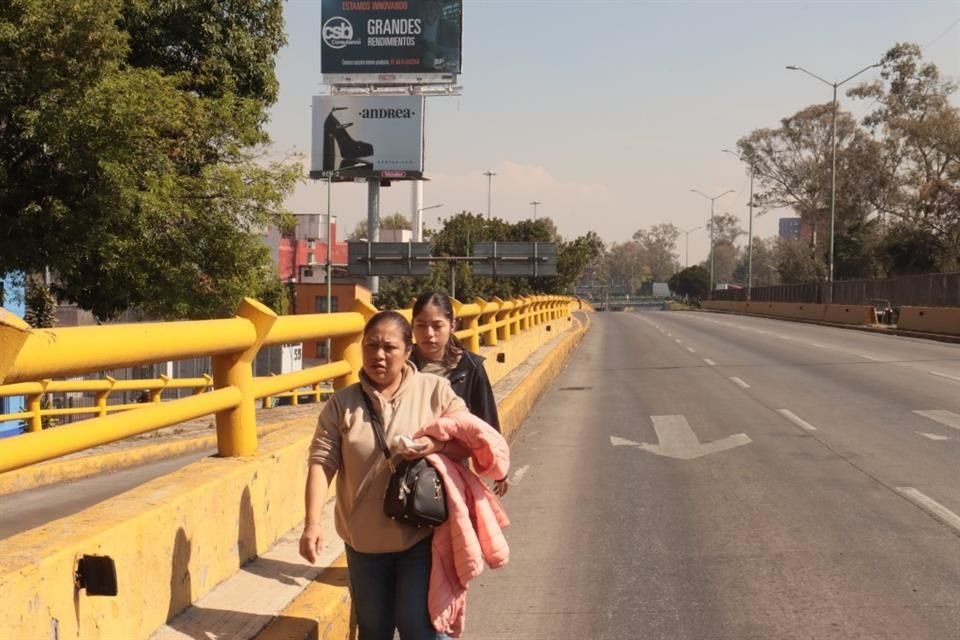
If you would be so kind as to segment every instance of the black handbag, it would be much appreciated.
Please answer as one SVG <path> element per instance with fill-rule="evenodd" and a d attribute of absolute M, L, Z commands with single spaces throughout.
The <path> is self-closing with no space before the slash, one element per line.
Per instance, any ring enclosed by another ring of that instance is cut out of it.
<path fill-rule="evenodd" d="M 395 520 L 415 527 L 438 526 L 447 520 L 447 510 L 445 491 L 442 480 L 435 468 L 424 459 L 404 460 L 395 466 L 387 446 L 381 415 L 374 409 L 371 399 L 364 393 L 364 398 L 373 428 L 375 439 L 384 456 L 391 471 L 384 499 L 384 514 Z"/>

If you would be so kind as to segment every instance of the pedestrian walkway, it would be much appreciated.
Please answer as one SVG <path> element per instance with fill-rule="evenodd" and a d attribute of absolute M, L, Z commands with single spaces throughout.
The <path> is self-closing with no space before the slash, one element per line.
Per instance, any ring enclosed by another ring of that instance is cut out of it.
<path fill-rule="evenodd" d="M 343 559 L 343 544 L 334 529 L 332 503 L 324 511 L 324 546 L 316 565 L 307 565 L 299 556 L 298 545 L 302 524 L 298 524 L 270 549 L 249 563 L 151 636 L 151 640 L 183 640 L 199 638 L 229 638 L 233 640 L 295 638 L 317 638 L 318 620 L 334 625 L 342 620 L 342 607 L 346 605 L 346 577 Z M 501 410 L 517 395 L 532 396 L 524 398 L 532 403 L 539 394 L 526 392 L 526 381 L 535 375 L 563 340 L 569 337 L 569 329 L 578 323 L 583 325 L 588 322 L 584 314 L 575 314 L 577 323 L 571 323 L 494 386 L 494 393 Z"/>

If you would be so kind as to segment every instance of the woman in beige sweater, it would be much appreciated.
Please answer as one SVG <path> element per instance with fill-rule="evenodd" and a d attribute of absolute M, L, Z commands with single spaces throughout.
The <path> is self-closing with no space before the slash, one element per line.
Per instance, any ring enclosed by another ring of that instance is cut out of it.
<path fill-rule="evenodd" d="M 321 515 L 330 483 L 336 478 L 335 520 L 337 532 L 345 542 L 352 597 L 356 607 L 360 640 L 392 640 L 396 628 L 402 640 L 433 640 L 446 637 L 433 630 L 427 608 L 431 555 L 432 528 L 415 528 L 384 516 L 383 502 L 390 471 L 374 437 L 373 427 L 364 399 L 365 393 L 380 414 L 388 444 L 400 435 L 410 436 L 435 418 L 467 411 L 466 406 L 443 377 L 419 373 L 408 360 L 412 347 L 411 327 L 404 317 L 395 311 L 383 311 L 373 316 L 365 326 L 362 341 L 362 369 L 359 382 L 336 392 L 322 409 L 310 451 L 306 496 L 305 526 L 300 542 L 300 555 L 313 564 L 321 545 Z M 400 454 L 407 458 L 420 457 L 437 452 L 463 461 L 470 453 L 455 441 L 441 442 L 424 436 L 415 442 L 419 449 Z"/>

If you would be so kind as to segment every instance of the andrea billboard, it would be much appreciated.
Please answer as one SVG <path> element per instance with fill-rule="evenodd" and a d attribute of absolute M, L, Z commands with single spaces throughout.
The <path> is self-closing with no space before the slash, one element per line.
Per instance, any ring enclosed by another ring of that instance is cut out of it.
<path fill-rule="evenodd" d="M 459 74 L 461 70 L 462 14 L 462 0 L 323 0 L 321 20 L 321 73 L 334 75 L 381 74 Z"/>
<path fill-rule="evenodd" d="M 310 177 L 315 178 L 331 177 L 335 181 L 351 180 L 355 178 L 416 179 L 423 176 L 423 146 L 424 98 L 420 96 L 338 96 L 317 96 L 313 97 L 311 166 Z"/>

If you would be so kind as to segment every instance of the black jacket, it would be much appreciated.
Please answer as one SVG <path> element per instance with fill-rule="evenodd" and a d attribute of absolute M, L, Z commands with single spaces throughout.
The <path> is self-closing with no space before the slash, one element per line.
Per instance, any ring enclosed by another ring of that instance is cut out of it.
<path fill-rule="evenodd" d="M 483 365 L 484 357 L 464 350 L 457 366 L 446 375 L 455 393 L 464 400 L 471 413 L 480 418 L 500 432 L 499 418 L 495 399 L 490 381 Z M 422 369 L 426 362 L 415 349 L 411 359 L 418 369 Z"/>

